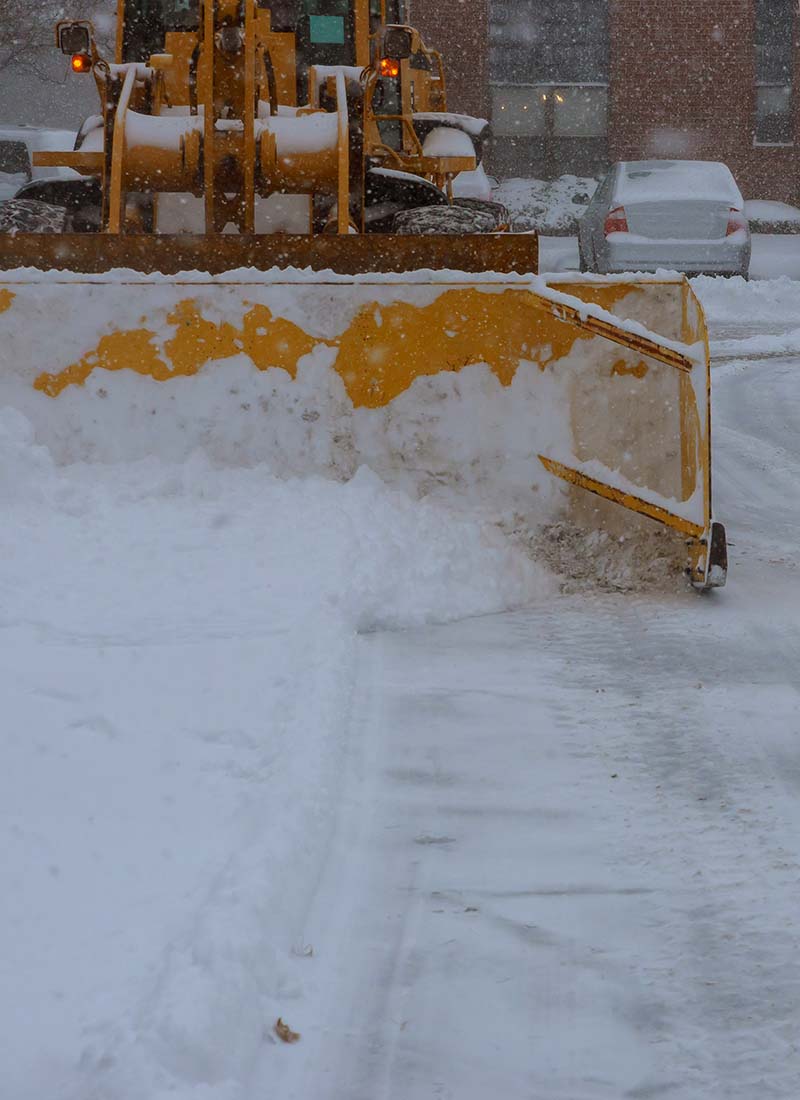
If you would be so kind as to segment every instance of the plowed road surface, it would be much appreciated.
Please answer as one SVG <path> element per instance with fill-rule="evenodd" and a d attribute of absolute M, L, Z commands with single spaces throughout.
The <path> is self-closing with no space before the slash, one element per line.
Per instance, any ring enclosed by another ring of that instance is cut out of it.
<path fill-rule="evenodd" d="M 348 783 L 328 863 L 303 935 L 315 947 L 313 991 L 307 996 L 304 1047 L 281 1052 L 281 1076 L 271 1095 L 294 1100 L 601 1100 L 668 1098 L 676 1100 L 792 1100 L 800 1095 L 800 395 L 797 360 L 716 365 L 716 507 L 732 538 L 730 586 L 711 597 L 570 597 L 527 611 L 421 631 L 364 636 L 348 766 Z M 262 1079 L 274 1081 L 275 1056 L 269 1052 Z"/>

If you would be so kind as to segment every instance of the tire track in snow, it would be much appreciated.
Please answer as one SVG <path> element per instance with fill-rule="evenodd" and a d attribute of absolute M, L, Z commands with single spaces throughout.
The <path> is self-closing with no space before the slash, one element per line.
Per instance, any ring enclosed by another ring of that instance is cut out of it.
<path fill-rule="evenodd" d="M 363 640 L 360 699 L 341 836 L 317 899 L 318 975 L 302 1007 L 310 1019 L 308 1046 L 279 1091 L 286 1099 L 420 1100 L 432 1097 L 591 1100 L 668 1096 L 675 1100 L 782 1100 L 800 1094 L 800 1062 L 794 1022 L 800 989 L 798 894 L 800 888 L 799 729 L 800 589 L 791 561 L 800 512 L 798 444 L 786 426 L 795 414 L 793 372 L 777 364 L 759 366 L 758 386 L 747 368 L 721 372 L 717 388 L 717 507 L 735 538 L 731 587 L 711 599 L 680 595 L 564 598 L 515 614 Z M 447 838 L 447 844 L 414 844 L 419 837 Z M 275 1082 L 268 1058 L 262 1080 Z"/>

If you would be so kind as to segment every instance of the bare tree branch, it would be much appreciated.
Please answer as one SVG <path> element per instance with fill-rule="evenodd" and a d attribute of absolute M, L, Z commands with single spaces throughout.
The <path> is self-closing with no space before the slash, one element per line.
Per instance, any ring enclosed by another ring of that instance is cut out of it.
<path fill-rule="evenodd" d="M 0 72 L 12 66 L 33 70 L 43 79 L 52 80 L 52 76 L 45 72 L 43 61 L 49 51 L 55 50 L 54 26 L 60 19 L 79 18 L 93 19 L 99 21 L 98 36 L 102 42 L 107 36 L 107 31 L 116 10 L 115 0 L 87 0 L 82 4 L 77 0 L 0 0 Z"/>

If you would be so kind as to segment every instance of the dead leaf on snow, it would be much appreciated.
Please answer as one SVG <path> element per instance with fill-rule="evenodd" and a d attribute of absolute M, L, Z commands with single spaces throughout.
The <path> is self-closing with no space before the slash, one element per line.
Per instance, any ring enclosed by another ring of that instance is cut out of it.
<path fill-rule="evenodd" d="M 277 1035 L 284 1043 L 291 1044 L 298 1042 L 302 1036 L 299 1033 L 292 1031 L 286 1023 L 280 1017 L 275 1024 L 275 1031 Z"/>

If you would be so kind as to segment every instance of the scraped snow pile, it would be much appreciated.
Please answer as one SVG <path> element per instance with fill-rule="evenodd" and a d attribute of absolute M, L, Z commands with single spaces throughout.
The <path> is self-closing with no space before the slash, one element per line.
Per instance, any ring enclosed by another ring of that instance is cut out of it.
<path fill-rule="evenodd" d="M 800 286 L 795 280 L 783 277 L 761 282 L 749 282 L 740 277 L 723 279 L 706 276 L 692 278 L 692 286 L 700 300 L 708 322 L 715 335 L 733 325 L 755 332 L 760 325 L 773 331 L 782 324 L 792 328 L 797 328 L 797 319 L 800 314 Z"/>
<path fill-rule="evenodd" d="M 301 917 L 326 854 L 352 687 L 356 631 L 383 625 L 406 626 L 517 606 L 549 590 L 549 580 L 490 525 L 392 490 L 366 469 L 345 484 L 319 478 L 279 481 L 264 467 L 216 469 L 201 453 L 173 462 L 153 458 L 118 464 L 57 466 L 18 410 L 0 409 L 0 548 L 4 564 L 0 580 L 0 683 L 4 712 L 2 937 L 1 1094 L 11 1100 L 167 1100 L 229 1100 L 240 1095 L 278 1015 L 288 1016 L 302 991 L 290 974 L 291 951 L 303 951 Z"/>

